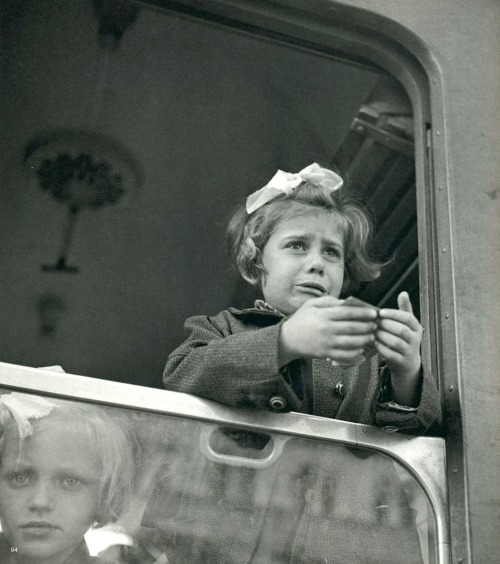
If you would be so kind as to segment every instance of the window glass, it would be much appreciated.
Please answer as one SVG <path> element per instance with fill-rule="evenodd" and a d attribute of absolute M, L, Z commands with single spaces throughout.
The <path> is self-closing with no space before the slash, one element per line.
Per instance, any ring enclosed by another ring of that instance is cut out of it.
<path fill-rule="evenodd" d="M 253 431 L 242 427 L 73 401 L 2 391 L 0 397 L 0 518 L 3 530 L 0 551 L 26 558 L 34 549 L 51 555 L 62 547 L 67 555 L 89 553 L 115 563 L 219 562 L 286 563 L 434 563 L 436 551 L 436 525 L 433 511 L 420 485 L 402 465 L 372 449 L 360 448 L 322 439 Z"/>

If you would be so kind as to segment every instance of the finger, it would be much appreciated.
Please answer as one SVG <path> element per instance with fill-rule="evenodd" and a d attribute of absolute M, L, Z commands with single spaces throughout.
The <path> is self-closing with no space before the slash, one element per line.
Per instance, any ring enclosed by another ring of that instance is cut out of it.
<path fill-rule="evenodd" d="M 313 307 L 318 309 L 326 314 L 328 314 L 331 319 L 338 319 L 371 320 L 375 320 L 378 315 L 378 310 L 372 307 L 365 307 L 344 305 L 344 300 L 339 300 L 331 296 L 322 296 L 313 300 L 309 300 L 302 305 L 301 308 L 308 307 Z"/>
<path fill-rule="evenodd" d="M 332 327 L 332 331 L 337 335 L 355 335 L 374 334 L 378 327 L 377 323 L 370 321 L 335 321 L 335 323 Z"/>
<path fill-rule="evenodd" d="M 359 349 L 363 350 L 366 346 L 370 345 L 375 342 L 375 337 L 372 333 L 368 335 L 346 336 L 337 336 L 332 343 L 332 347 L 333 347 L 337 350 L 347 350 L 351 351 L 354 350 Z"/>
<path fill-rule="evenodd" d="M 332 308 L 329 314 L 330 319 L 339 320 L 373 321 L 377 320 L 378 313 L 376 309 L 363 307 L 342 305 L 337 307 Z"/>
<path fill-rule="evenodd" d="M 337 306 L 343 304 L 344 300 L 341 300 L 332 296 L 322 296 L 316 298 L 312 300 L 309 300 L 303 304 L 305 305 L 320 308 L 329 308 Z"/>
<path fill-rule="evenodd" d="M 400 338 L 409 343 L 413 343 L 415 341 L 420 341 L 421 337 L 421 329 L 419 325 L 414 328 L 400 322 L 388 319 L 383 319 L 379 322 L 376 334 L 381 331 L 391 334 Z"/>
<path fill-rule="evenodd" d="M 388 348 L 394 352 L 404 355 L 408 349 L 410 343 L 399 337 L 385 331 L 377 331 L 375 345 L 380 344 Z"/>
<path fill-rule="evenodd" d="M 406 291 L 399 293 L 397 300 L 398 306 L 401 311 L 404 311 L 413 314 L 413 310 L 409 295 Z"/>
<path fill-rule="evenodd" d="M 380 317 L 379 326 L 382 321 L 386 319 L 395 321 L 408 327 L 413 331 L 418 332 L 421 330 L 421 326 L 419 322 L 413 314 L 405 311 L 393 309 L 381 309 L 379 312 L 379 319 Z"/>
<path fill-rule="evenodd" d="M 397 351 L 394 351 L 393 349 L 378 341 L 374 343 L 378 353 L 387 360 L 394 362 L 403 363 L 404 359 L 403 355 Z"/>

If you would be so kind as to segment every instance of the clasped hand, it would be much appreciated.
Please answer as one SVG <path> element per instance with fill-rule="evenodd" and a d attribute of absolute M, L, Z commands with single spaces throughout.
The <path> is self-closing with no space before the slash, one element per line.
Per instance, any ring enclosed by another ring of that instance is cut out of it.
<path fill-rule="evenodd" d="M 353 365 L 358 364 L 364 360 L 365 349 L 374 345 L 379 354 L 384 357 L 394 379 L 415 379 L 420 370 L 420 346 L 422 335 L 422 327 L 413 314 L 410 299 L 405 291 L 398 296 L 398 310 L 386 308 L 377 311 L 373 308 L 344 305 L 342 300 L 329 296 L 308 300 L 288 319 L 283 323 L 280 338 L 280 366 L 298 358 L 328 358 L 339 364 Z"/>

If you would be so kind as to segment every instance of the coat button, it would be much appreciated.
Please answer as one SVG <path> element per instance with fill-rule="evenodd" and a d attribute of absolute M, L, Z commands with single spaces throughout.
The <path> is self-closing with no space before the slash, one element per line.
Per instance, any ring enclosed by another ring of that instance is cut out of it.
<path fill-rule="evenodd" d="M 340 382 L 336 384 L 335 388 L 335 392 L 338 397 L 343 398 L 345 397 L 345 388 L 342 382 Z"/>
<path fill-rule="evenodd" d="M 273 396 L 270 400 L 269 402 L 271 407 L 275 410 L 281 410 L 285 408 L 286 404 L 285 400 L 283 397 L 279 396 Z"/>

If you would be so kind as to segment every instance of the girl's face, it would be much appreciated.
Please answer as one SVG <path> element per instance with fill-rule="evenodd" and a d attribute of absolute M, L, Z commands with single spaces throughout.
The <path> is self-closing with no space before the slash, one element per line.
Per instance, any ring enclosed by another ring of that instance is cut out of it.
<path fill-rule="evenodd" d="M 4 534 L 21 562 L 61 564 L 69 557 L 83 540 L 83 535 L 97 518 L 100 465 L 94 449 L 82 432 L 58 421 L 35 425 L 34 435 L 20 442 L 16 432 L 7 431 L 0 463 L 0 520 Z"/>
<path fill-rule="evenodd" d="M 265 300 L 285 315 L 293 314 L 307 300 L 326 295 L 338 297 L 342 288 L 344 277 L 344 237 L 337 223 L 329 212 L 315 211 L 307 214 L 285 220 L 280 224 L 269 239 L 262 252 L 262 261 L 264 269 L 261 285 Z"/>

